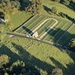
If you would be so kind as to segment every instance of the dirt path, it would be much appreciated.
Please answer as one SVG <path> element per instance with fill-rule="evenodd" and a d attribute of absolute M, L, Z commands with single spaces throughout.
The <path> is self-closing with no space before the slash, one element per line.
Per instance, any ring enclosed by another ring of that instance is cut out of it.
<path fill-rule="evenodd" d="M 49 29 L 39 38 L 42 39 L 54 26 L 55 28 L 55 25 L 59 22 L 55 19 L 52 19 L 57 22 L 51 26 L 50 29 Z"/>

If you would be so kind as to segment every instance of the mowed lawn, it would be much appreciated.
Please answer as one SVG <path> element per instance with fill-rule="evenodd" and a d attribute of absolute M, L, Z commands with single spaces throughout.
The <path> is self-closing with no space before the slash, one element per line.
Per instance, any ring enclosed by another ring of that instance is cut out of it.
<path fill-rule="evenodd" d="M 60 3 L 55 2 L 50 0 L 42 0 L 42 4 L 51 9 L 53 7 L 57 7 L 55 8 L 59 11 L 57 12 L 62 12 L 66 14 L 67 14 L 73 18 L 75 18 L 75 14 L 74 16 L 75 12 L 73 10 Z M 43 11 L 45 11 L 44 9 Z"/>
<path fill-rule="evenodd" d="M 10 22 L 9 27 L 12 31 L 13 30 L 18 27 L 31 17 L 31 14 L 29 13 L 24 12 L 26 11 L 18 11 L 16 14 L 10 15 L 11 19 L 10 17 Z"/>
<path fill-rule="evenodd" d="M 64 74 L 65 75 L 74 75 L 75 73 L 75 54 L 74 56 L 72 52 L 72 54 L 68 52 L 67 52 L 64 50 L 51 45 L 46 44 L 31 40 L 20 37 L 22 38 L 19 37 L 15 37 L 17 36 L 11 38 L 8 36 L 7 35 L 7 39 L 5 44 L 1 47 L 0 48 L 0 54 L 5 54 L 9 56 L 10 58 L 9 62 L 10 61 L 12 63 L 16 61 L 17 60 L 21 60 L 25 62 L 30 63 L 35 67 L 38 69 L 39 69 L 39 71 L 43 70 L 43 72 L 47 71 L 48 72 L 51 74 L 52 70 L 54 67 L 58 67 L 62 69 Z M 61 30 L 61 27 L 64 31 L 63 25 L 64 25 L 66 26 L 65 29 L 67 26 L 65 25 L 67 24 L 66 21 L 62 22 L 63 18 L 61 21 L 58 17 L 57 19 L 60 23 L 57 24 L 59 25 L 56 25 L 55 29 L 60 28 Z M 29 27 L 34 29 L 32 25 L 34 24 L 31 25 L 30 25 L 31 26 Z M 52 31 L 52 34 L 56 32 Z M 33 23 L 34 23 L 35 26 L 35 21 Z M 68 22 L 68 23 L 72 24 L 69 22 Z M 31 24 L 31 22 L 28 23 L 30 23 Z M 28 26 L 30 24 L 27 25 Z M 42 23 L 42 20 L 41 21 Z"/>
<path fill-rule="evenodd" d="M 71 55 L 62 49 L 60 49 L 54 46 L 49 45 L 35 41 L 26 39 L 24 38 L 16 37 L 12 37 L 14 38 L 8 38 L 8 40 L 7 44 L 4 45 L 6 46 L 1 47 L 0 52 L 0 54 L 7 54 L 10 58 L 12 63 L 13 61 L 15 62 L 17 60 L 21 60 L 25 62 L 30 63 L 38 69 L 39 69 L 39 71 L 43 70 L 43 72 L 46 71 L 50 73 L 51 75 L 52 70 L 54 67 L 58 67 L 62 69 L 64 74 L 65 75 L 74 75 L 75 73 L 75 66 L 74 68 L 75 64 L 74 61 L 75 57 L 72 53 L 73 57 L 71 57 Z"/>
<path fill-rule="evenodd" d="M 37 31 L 38 33 L 38 37 L 40 40 L 41 36 L 43 40 L 46 41 L 50 42 L 51 43 L 56 43 L 60 45 L 66 45 L 67 43 L 67 46 L 74 35 L 70 33 L 75 33 L 74 30 L 75 28 L 73 27 L 75 27 L 71 21 L 61 18 L 54 16 L 56 17 L 53 17 L 49 15 L 41 14 L 37 14 L 39 15 L 36 15 L 25 23 L 20 27 L 16 30 L 14 31 L 22 34 L 28 35 Z M 56 22 L 57 21 L 59 22 L 52 28 L 51 28 Z M 42 36 L 45 32 L 46 34 L 46 35 L 42 37 Z M 48 30 L 50 29 L 50 30 L 48 33 L 47 30 Z M 68 36 L 71 38 L 67 38 L 67 36 Z M 67 42 L 64 40 L 65 38 L 67 41 Z M 45 19 L 46 20 L 48 21 L 46 21 L 45 23 Z M 74 28 L 73 30 L 71 29 Z M 68 35 L 66 36 L 64 35 Z M 50 19 L 48 20 L 47 19 Z"/>

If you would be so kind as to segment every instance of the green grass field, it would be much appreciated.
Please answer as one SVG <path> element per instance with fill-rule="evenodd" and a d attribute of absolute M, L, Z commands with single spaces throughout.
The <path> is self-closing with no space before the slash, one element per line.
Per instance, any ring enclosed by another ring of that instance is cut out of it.
<path fill-rule="evenodd" d="M 31 17 L 31 14 L 29 13 L 24 12 L 26 11 L 19 11 L 15 14 L 9 16 L 12 17 L 10 19 L 10 23 L 8 27 L 11 29 L 9 30 L 13 30 L 23 24 L 27 19 Z"/>
<path fill-rule="evenodd" d="M 75 18 L 75 14 L 74 16 L 75 12 L 73 10 L 64 5 L 60 3 L 55 2 L 50 0 L 42 0 L 42 4 L 51 9 L 52 7 L 56 7 L 58 11 L 58 12 L 62 12 L 66 14 L 67 14 L 73 18 Z M 44 10 L 46 9 L 42 10 L 43 12 L 47 12 Z"/>
<path fill-rule="evenodd" d="M 45 72 L 45 71 L 49 73 L 49 75 L 51 75 L 51 73 L 54 67 L 58 67 L 62 69 L 64 74 L 62 75 L 74 75 L 75 73 L 75 54 L 72 52 L 70 52 L 59 47 L 58 47 L 51 45 L 50 45 L 36 41 L 20 37 L 16 36 L 10 38 L 8 35 L 4 34 L 0 34 L 0 55 L 5 54 L 10 58 L 9 60 L 9 64 L 11 65 L 18 60 L 23 61 L 26 63 L 28 63 L 32 64 L 35 68 L 39 70 L 40 73 L 43 72 L 41 75 L 48 75 Z M 31 16 L 31 14 L 29 13 L 25 13 L 24 11 L 20 11 L 16 13 L 18 14 L 11 15 L 10 24 L 7 28 L 6 25 L 4 25 L 0 24 L 0 30 L 4 32 L 7 31 L 8 31 L 8 27 L 9 27 L 11 31 L 17 28 L 18 27 L 19 27 L 15 32 L 20 33 L 25 35 L 29 35 L 33 31 L 37 31 L 39 35 L 38 38 L 40 38 L 46 31 L 47 33 L 42 39 L 42 40 L 47 42 L 50 43 L 55 43 L 60 45 L 60 46 L 62 45 L 67 46 L 71 39 L 74 37 L 75 33 L 75 24 L 73 25 L 71 21 L 64 19 L 66 18 L 61 18 L 56 16 L 50 15 L 47 13 L 45 9 L 41 9 L 42 12 L 46 14 L 38 14 L 26 22 L 27 18 L 28 20 Z M 48 0 L 42 0 L 42 4 L 49 8 L 51 8 L 55 6 L 57 9 L 59 13 L 59 11 L 62 12 L 67 13 L 69 16 L 74 17 L 75 17 L 75 12 L 71 10 L 65 6 L 59 3 L 56 3 L 52 1 Z M 43 22 L 47 19 L 49 18 L 53 18 L 57 20 L 59 22 L 48 32 L 47 32 L 53 25 L 53 24 L 57 23 L 52 19 L 48 20 L 44 23 Z M 42 26 L 39 27 L 39 24 L 40 26 L 42 22 L 43 23 Z M 21 25 L 23 26 L 20 27 L 19 26 Z M 5 67 L 8 67 L 8 63 L 7 66 Z M 25 22 L 25 24 L 21 24 L 24 23 Z M 7 68 L 6 68 L 7 70 L 9 69 Z M 40 28 L 37 28 L 38 27 Z"/>
<path fill-rule="evenodd" d="M 56 43 L 60 45 L 64 45 L 64 46 L 69 44 L 70 41 L 73 37 L 74 36 L 73 33 L 75 33 L 75 28 L 73 24 L 71 24 L 73 23 L 69 21 L 58 17 L 54 17 L 52 18 L 52 16 L 43 14 L 39 14 L 35 16 L 28 21 L 16 30 L 14 31 L 20 33 L 27 35 L 31 34 L 32 32 L 36 32 L 37 31 L 39 35 L 38 38 L 40 39 L 42 37 L 42 40 L 47 41 L 51 43 Z M 53 19 L 57 20 L 59 22 L 52 28 L 51 28 L 55 23 L 56 23 Z M 41 36 L 45 33 L 47 34 L 44 36 L 43 37 Z M 50 29 L 50 27 L 51 29 L 49 32 L 46 31 Z M 65 39 L 68 41 L 63 40 Z M 49 19 L 51 20 L 47 20 L 47 19 Z M 46 20 L 48 21 L 44 22 Z M 68 35 L 69 38 L 67 38 Z"/>
<path fill-rule="evenodd" d="M 74 69 L 75 69 L 74 65 L 75 67 L 74 61 L 75 57 L 74 55 L 70 53 L 70 54 L 62 49 L 60 49 L 56 47 L 49 45 L 38 42 L 37 41 L 29 40 L 25 38 L 15 37 L 9 38 L 9 36 L 7 36 L 8 38 L 8 40 L 4 46 L 2 46 L 0 50 L 0 54 L 7 54 L 10 58 L 10 60 L 9 61 L 13 63 L 14 61 L 19 60 L 29 63 L 30 63 L 40 71 L 42 70 L 44 73 L 44 71 L 49 72 L 50 75 L 52 71 L 52 70 L 54 67 L 58 67 L 62 69 L 64 74 L 65 75 L 73 75 L 75 73 Z M 45 75 L 47 74 L 42 73 Z M 72 55 L 74 56 L 71 56 Z"/>

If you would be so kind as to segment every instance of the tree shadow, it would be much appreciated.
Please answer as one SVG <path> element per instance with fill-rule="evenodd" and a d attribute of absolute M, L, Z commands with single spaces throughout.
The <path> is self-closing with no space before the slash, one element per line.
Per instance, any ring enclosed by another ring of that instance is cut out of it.
<path fill-rule="evenodd" d="M 13 32 L 22 26 L 34 16 L 32 16 L 29 18 L 19 26 L 13 30 L 12 29 Z"/>
<path fill-rule="evenodd" d="M 4 75 L 5 71 L 6 72 L 10 75 L 16 74 L 17 75 L 21 74 L 30 75 L 40 75 L 39 70 L 36 69 L 35 66 L 38 68 L 48 72 L 48 74 L 50 74 L 51 75 L 52 71 L 54 67 L 54 66 L 51 65 L 43 61 L 42 61 L 39 59 L 35 57 L 25 50 L 22 46 L 18 45 L 16 45 L 16 44 L 12 42 L 13 47 L 16 49 L 17 49 L 18 53 L 18 55 L 10 50 L 7 46 L 3 45 L 2 46 L 1 48 L 0 46 L 0 55 L 5 54 L 9 56 L 10 58 L 10 62 L 7 64 L 2 66 L 5 68 L 0 68 L 0 74 Z M 72 63 L 68 64 L 67 63 L 67 68 L 66 68 L 59 62 L 52 57 L 49 57 L 49 58 L 52 62 L 52 64 L 53 62 L 55 66 L 61 68 L 63 71 L 64 75 L 74 75 L 75 73 L 75 64 Z M 22 64 L 20 65 L 17 63 L 19 65 L 15 66 L 17 65 L 12 66 L 15 61 L 16 61 L 19 60 L 22 62 L 22 60 L 25 64 L 25 66 L 22 66 Z M 70 53 L 70 57 L 75 61 L 74 55 L 72 53 L 72 57 Z"/>
<path fill-rule="evenodd" d="M 11 66 L 11 63 L 19 59 L 20 60 L 22 59 L 15 53 L 10 50 L 7 46 L 3 45 L 2 45 L 0 49 L 0 55 L 5 54 L 9 56 L 10 60 L 9 64 L 10 63 Z M 13 59 L 14 57 L 14 61 Z"/>
<path fill-rule="evenodd" d="M 24 9 L 29 6 L 31 4 L 30 0 L 21 0 L 19 1 L 21 6 L 20 7 L 21 12 L 22 10 L 26 10 Z"/>
<path fill-rule="evenodd" d="M 75 5 L 73 1 L 72 0 L 68 2 L 71 2 L 67 5 L 62 2 L 65 0 L 60 0 L 60 3 L 64 5 L 74 11 L 75 11 L 74 6 Z"/>
<path fill-rule="evenodd" d="M 53 44 L 60 49 L 64 49 L 68 48 L 70 42 L 75 35 L 75 34 L 72 34 L 66 31 L 64 31 L 59 28 L 55 29 L 51 29 L 51 31 L 46 34 L 50 36 L 50 39 L 49 37 L 47 41 L 51 41 L 50 40 L 55 43 Z M 46 31 L 47 33 L 48 28 Z M 45 35 L 44 39 L 46 37 Z M 72 50 L 71 49 L 71 51 L 72 51 Z"/>
<path fill-rule="evenodd" d="M 51 12 L 51 9 L 44 5 L 43 6 L 44 10 L 49 13 Z"/>
<path fill-rule="evenodd" d="M 62 65 L 52 57 L 49 57 L 50 60 L 58 67 L 64 69 L 64 66 Z"/>
<path fill-rule="evenodd" d="M 55 63 L 55 66 L 61 69 L 62 69 L 63 73 L 63 75 L 67 74 L 66 71 L 67 68 L 66 68 L 59 62 L 52 57 L 49 57 L 49 58 L 53 63 L 54 65 Z"/>
<path fill-rule="evenodd" d="M 61 12 L 58 14 L 64 18 L 65 16 L 66 18 L 74 23 L 75 23 L 75 22 L 74 18 L 70 17 L 69 15 L 62 12 Z"/>
<path fill-rule="evenodd" d="M 19 51 L 20 57 L 21 55 L 24 60 L 22 61 L 26 61 L 24 62 L 29 63 L 43 70 L 48 72 L 48 74 L 51 74 L 54 67 L 54 66 L 53 66 L 49 64 L 47 64 L 47 63 L 42 61 L 37 58 L 36 58 L 32 55 L 29 53 L 23 48 L 19 45 L 17 45 L 14 43 L 12 43 L 15 48 Z M 55 66 L 59 68 L 61 68 L 63 72 L 63 75 L 74 75 L 75 73 L 74 69 L 75 71 L 75 64 L 74 63 L 66 64 L 67 68 L 65 67 L 59 62 L 52 57 L 49 57 L 49 58 L 52 62 L 52 64 L 53 62 Z M 70 55 L 73 60 L 75 61 L 75 59 L 74 55 L 72 56 Z"/>
<path fill-rule="evenodd" d="M 68 75 L 73 75 L 75 74 L 75 52 L 70 52 L 68 51 L 67 53 L 71 58 L 73 61 L 73 63 L 67 64 L 68 70 L 67 68 Z M 71 71 L 71 74 L 70 73 Z"/>
<path fill-rule="evenodd" d="M 36 58 L 32 55 L 29 53 L 23 48 L 19 45 L 17 45 L 14 43 L 11 44 L 15 47 L 13 48 L 15 48 L 19 51 L 19 55 L 22 57 L 24 62 L 32 64 L 32 65 L 37 67 L 43 70 L 49 72 L 47 73 L 51 74 L 52 70 L 54 67 L 52 65 L 48 64 L 47 63 L 42 61 L 37 58 Z"/>
<path fill-rule="evenodd" d="M 4 19 L 5 14 L 2 12 L 0 12 L 0 18 Z"/>
<path fill-rule="evenodd" d="M 27 32 L 28 32 L 28 34 L 32 33 L 32 31 L 26 27 L 25 26 L 21 27 Z"/>
<path fill-rule="evenodd" d="M 67 68 L 68 66 L 67 71 L 67 75 L 74 75 L 75 73 L 75 63 L 69 63 L 71 64 L 67 64 Z"/>
<path fill-rule="evenodd" d="M 10 50 L 7 46 L 3 45 L 2 45 L 0 49 L 0 55 L 7 54 L 5 55 L 9 55 L 7 56 L 11 59 L 9 59 L 9 63 L 2 65 L 4 67 L 0 67 L 0 74 L 3 75 L 5 75 L 3 74 L 7 72 L 9 75 L 17 74 L 16 75 L 22 74 L 29 75 L 40 75 L 39 70 L 36 69 L 35 66 L 27 62 L 26 64 L 25 59 L 22 59 L 24 58 L 20 56 Z M 18 47 L 20 48 L 16 48 L 19 49 L 19 51 L 21 49 L 22 50 L 21 46 L 19 47 L 20 46 L 16 46 L 14 47 Z M 20 60 L 19 61 L 19 62 L 16 61 Z M 21 54 L 23 54 L 22 52 Z M 26 59 L 27 59 L 27 58 L 26 57 Z M 22 64 L 22 62 L 23 62 L 23 63 Z M 24 64 L 25 64 L 25 65 L 24 66 Z M 21 52 L 21 51 L 20 51 L 20 52 Z"/>
<path fill-rule="evenodd" d="M 65 4 L 61 2 L 59 3 L 63 4 L 67 7 L 75 12 L 74 5 L 72 2 L 71 0 L 69 5 L 65 5 Z M 62 1 L 63 0 L 61 0 L 61 1 Z"/>
<path fill-rule="evenodd" d="M 75 12 L 75 11 L 74 7 L 70 6 L 71 5 L 66 5 L 66 6 Z"/>
<path fill-rule="evenodd" d="M 49 31 L 48 35 L 52 36 L 52 39 L 55 44 L 54 45 L 61 50 L 67 50 L 68 49 L 68 51 L 66 51 L 69 56 L 71 57 L 74 62 L 74 63 L 66 64 L 67 68 L 66 69 L 63 65 L 62 67 L 62 64 L 61 64 L 53 58 L 51 56 L 50 59 L 51 61 L 60 68 L 62 68 L 64 75 L 74 75 L 75 74 L 75 51 L 71 49 L 70 49 L 67 48 L 69 44 L 72 39 L 73 36 L 74 38 L 75 34 L 72 34 L 66 31 L 66 34 L 65 32 L 65 31 L 64 31 L 59 28 L 55 30 L 52 29 L 53 32 L 51 34 Z M 65 33 L 65 36 L 62 38 L 60 40 L 60 37 L 62 37 L 62 32 L 64 34 Z M 58 43 L 57 41 L 59 37 L 60 41 Z M 55 38 L 54 35 L 57 34 L 57 36 Z M 60 30 L 61 33 L 59 33 Z M 66 40 L 66 44 L 65 42 Z M 48 29 L 47 28 L 47 30 L 48 30 Z M 70 39 L 70 37 L 71 37 L 71 38 Z"/>
<path fill-rule="evenodd" d="M 75 73 L 75 63 L 66 64 L 67 68 L 66 68 L 59 62 L 52 57 L 49 57 L 52 62 L 57 66 L 55 67 L 61 68 L 63 72 L 63 75 L 74 75 Z"/>

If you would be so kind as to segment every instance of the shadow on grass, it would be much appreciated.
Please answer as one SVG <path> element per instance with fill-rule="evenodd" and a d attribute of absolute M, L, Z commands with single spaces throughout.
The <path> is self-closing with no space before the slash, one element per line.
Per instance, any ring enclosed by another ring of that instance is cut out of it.
<path fill-rule="evenodd" d="M 57 67 L 64 69 L 64 66 L 53 58 L 54 57 L 49 57 L 49 58 L 56 66 Z"/>
<path fill-rule="evenodd" d="M 0 11 L 0 18 L 4 19 L 5 14 L 4 13 Z"/>
<path fill-rule="evenodd" d="M 74 75 L 75 73 L 75 63 L 69 63 L 71 64 L 67 64 L 67 68 L 68 66 L 67 71 L 67 75 Z"/>
<path fill-rule="evenodd" d="M 9 56 L 10 60 L 9 64 L 10 63 L 11 66 L 11 63 L 19 59 L 20 60 L 22 59 L 15 53 L 10 50 L 7 46 L 3 45 L 2 45 L 0 49 L 0 55 L 5 54 Z M 13 61 L 13 59 L 14 59 L 14 60 Z"/>
<path fill-rule="evenodd" d="M 46 71 L 51 74 L 51 72 L 54 67 L 52 65 L 48 64 L 47 63 L 42 61 L 37 58 L 36 58 L 25 50 L 25 49 L 20 46 L 15 44 L 16 43 L 12 43 L 12 44 L 14 47 L 15 48 L 19 51 L 19 55 L 22 57 L 24 62 L 32 64 L 32 65 L 37 67 L 45 71 Z"/>
<path fill-rule="evenodd" d="M 35 67 L 36 66 L 38 68 L 44 70 L 42 71 L 47 71 L 48 75 L 51 75 L 52 71 L 54 67 L 54 66 L 51 65 L 45 62 L 44 62 L 37 58 L 32 55 L 23 48 L 23 47 L 12 42 L 13 47 L 18 51 L 18 55 L 10 50 L 7 46 L 3 45 L 0 49 L 0 55 L 5 54 L 9 56 L 10 58 L 9 63 L 3 66 L 4 68 L 0 68 L 0 73 L 4 74 L 6 72 L 11 75 L 16 74 L 16 75 L 20 74 L 31 75 L 40 75 L 39 69 L 38 71 Z M 52 62 L 52 64 L 53 62 L 55 66 L 61 68 L 63 71 L 64 75 L 74 75 L 75 74 L 75 70 L 74 72 L 75 68 L 75 64 L 72 63 L 68 64 L 67 63 L 67 68 L 66 68 L 59 62 L 52 57 L 49 57 L 49 58 Z M 14 65 L 13 67 L 12 64 L 17 61 L 18 60 L 23 61 L 25 64 L 25 66 L 22 66 L 22 63 L 20 66 L 18 63 L 18 66 Z M 74 60 L 73 56 L 69 55 L 73 58 Z M 5 69 L 5 72 L 4 70 Z"/>
<path fill-rule="evenodd" d="M 51 12 L 51 9 L 44 5 L 43 6 L 44 10 L 49 13 Z"/>
<path fill-rule="evenodd" d="M 66 5 L 66 6 L 75 12 L 75 11 L 74 7 L 70 6 L 71 5 Z"/>
<path fill-rule="evenodd" d="M 55 67 L 61 68 L 63 72 L 63 75 L 74 75 L 75 73 L 75 63 L 66 64 L 67 68 L 65 67 L 59 62 L 52 57 L 49 57 L 52 62 L 57 66 Z"/>
<path fill-rule="evenodd" d="M 51 31 L 46 34 L 50 36 L 50 39 L 48 36 L 48 40 L 45 35 L 44 40 L 46 38 L 47 41 L 51 41 L 54 42 L 54 45 L 59 48 L 62 49 L 66 49 L 69 45 L 70 42 L 75 35 L 75 34 L 72 34 L 66 31 L 64 31 L 59 28 L 55 29 L 51 29 Z M 46 31 L 47 33 L 48 28 Z M 72 50 L 71 49 L 71 51 L 72 51 Z"/>
<path fill-rule="evenodd" d="M 68 68 L 68 75 L 70 74 L 70 75 L 74 75 L 75 73 L 75 52 L 67 52 L 67 53 L 72 59 L 74 63 L 67 64 Z M 70 73 L 71 71 L 71 74 Z"/>
<path fill-rule="evenodd" d="M 32 16 L 28 19 L 15 29 L 11 30 L 14 32 L 15 31 L 22 26 L 34 16 Z"/>
<path fill-rule="evenodd" d="M 26 9 L 25 8 L 29 6 L 31 4 L 30 0 L 21 0 L 19 1 L 21 6 L 20 7 L 21 12 L 22 11 Z"/>
<path fill-rule="evenodd" d="M 25 26 L 21 27 L 27 32 L 28 32 L 28 34 L 32 33 L 32 31 L 26 27 Z"/>
<path fill-rule="evenodd" d="M 62 0 L 59 2 L 64 5 L 75 12 L 74 6 L 74 2 L 73 4 L 71 0 L 69 5 L 64 4 L 62 1 Z"/>
<path fill-rule="evenodd" d="M 29 75 L 40 75 L 39 70 L 36 69 L 34 65 L 32 66 L 33 65 L 28 62 L 24 62 L 27 61 L 25 60 L 29 58 L 26 57 L 26 59 L 22 59 L 25 58 L 21 56 L 25 56 L 20 54 L 23 54 L 24 53 L 23 48 L 22 47 L 15 44 L 12 45 L 16 45 L 14 46 L 19 50 L 21 51 L 18 51 L 22 53 L 19 53 L 20 55 L 18 55 L 10 50 L 7 46 L 3 45 L 0 49 L 0 55 L 6 55 L 10 58 L 8 63 L 4 65 L 1 65 L 4 67 L 0 67 L 0 74 L 3 75 L 5 74 L 3 73 L 8 73 L 10 75 L 14 75 L 14 74 L 18 75 L 22 74 Z M 5 62 L 5 61 L 4 60 L 4 62 Z M 18 61 L 18 62 L 17 63 L 17 61 Z M 22 62 L 23 62 L 23 63 L 22 64 Z M 25 65 L 24 66 L 24 64 L 25 64 Z M 22 51 L 23 51 L 23 52 L 22 52 Z"/>
<path fill-rule="evenodd" d="M 17 45 L 14 43 L 12 43 L 14 47 L 15 48 L 19 51 L 19 55 L 25 60 L 23 60 L 24 62 L 32 64 L 32 65 L 37 67 L 45 71 L 47 71 L 48 74 L 52 74 L 51 73 L 53 69 L 55 67 L 51 65 L 38 59 L 39 58 L 36 58 L 32 55 L 29 53 L 23 48 L 19 45 Z M 52 57 L 49 57 L 49 59 L 53 62 L 55 66 L 61 68 L 63 70 L 63 74 L 66 75 L 74 75 L 75 74 L 75 70 L 74 72 L 75 68 L 75 64 L 71 63 L 70 64 L 66 64 L 67 68 L 66 68 L 59 62 Z M 74 59 L 74 58 L 73 57 L 73 59 Z"/>

